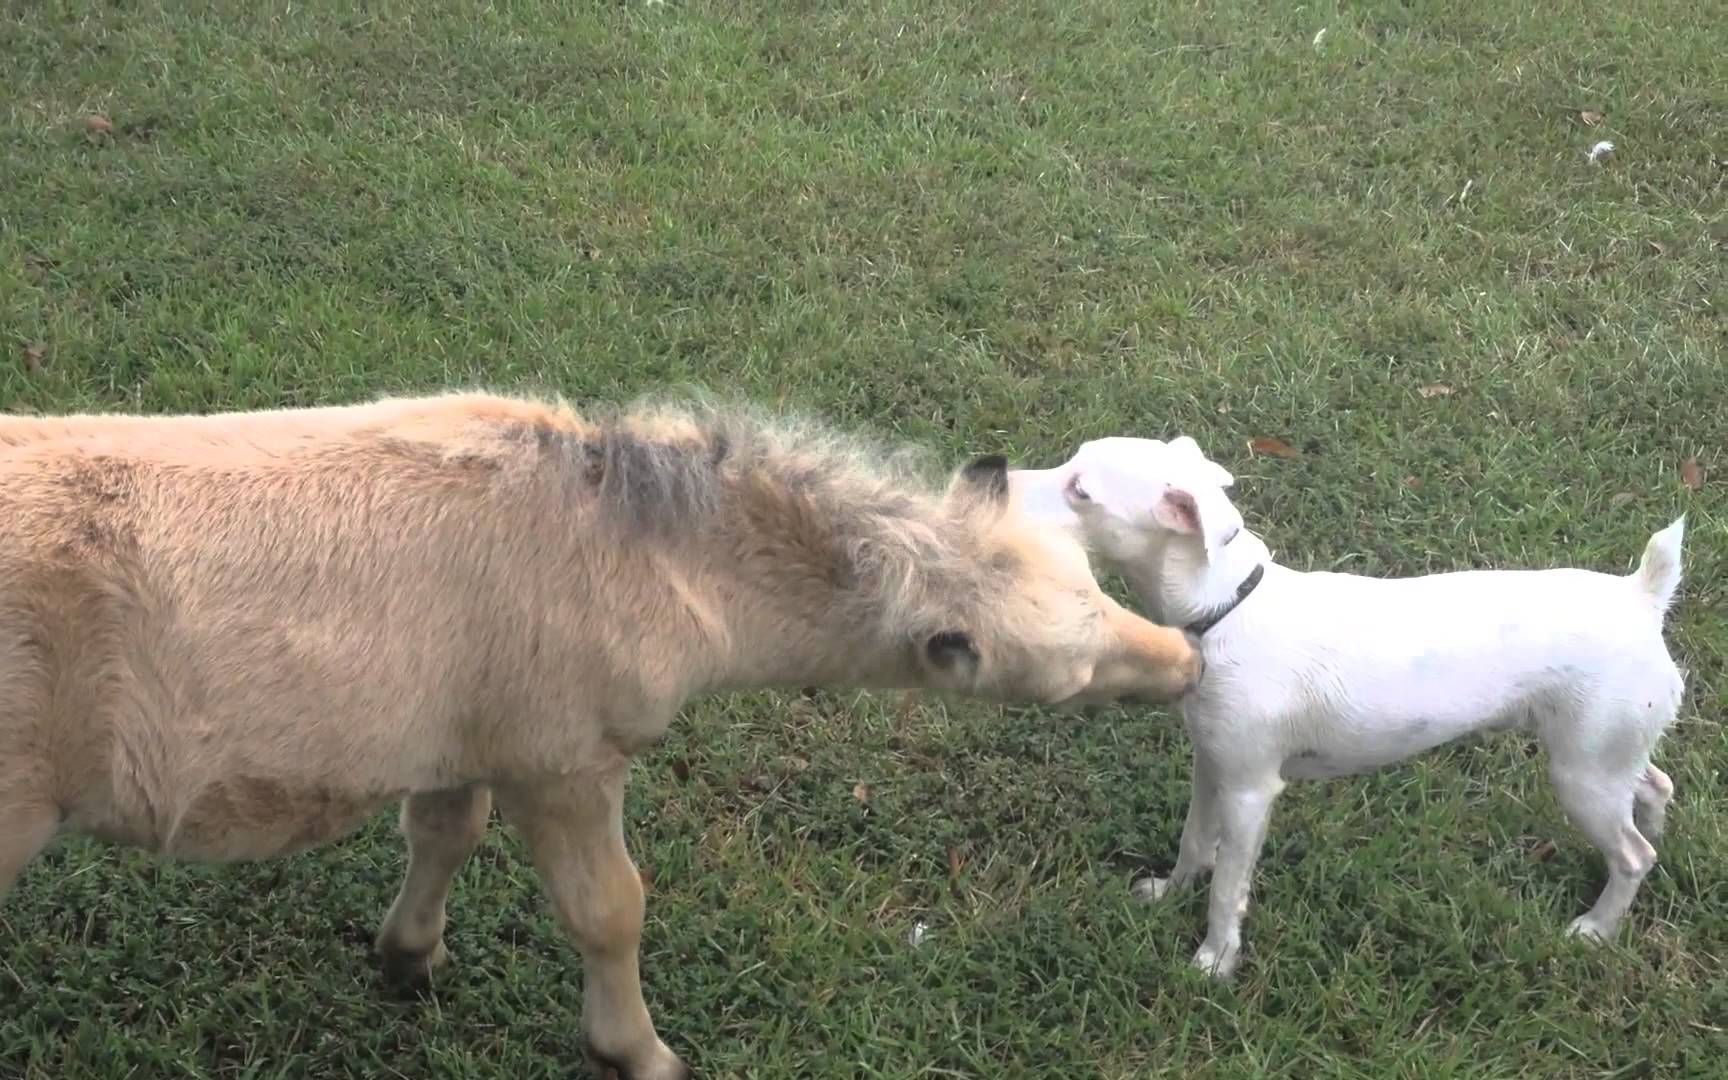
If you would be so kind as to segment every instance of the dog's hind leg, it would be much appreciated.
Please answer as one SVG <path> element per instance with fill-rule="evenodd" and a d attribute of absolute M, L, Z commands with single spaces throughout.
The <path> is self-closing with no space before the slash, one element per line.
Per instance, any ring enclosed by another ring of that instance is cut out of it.
<path fill-rule="evenodd" d="M 1653 844 L 1660 836 L 1664 828 L 1666 811 L 1674 792 L 1672 780 L 1664 771 L 1650 764 L 1644 771 L 1634 792 L 1635 804 L 1633 814 L 1636 826 L 1645 839 Z"/>
<path fill-rule="evenodd" d="M 1571 820 L 1604 855 L 1609 879 L 1591 910 L 1571 922 L 1567 933 L 1595 940 L 1609 940 L 1632 903 L 1642 881 L 1656 863 L 1657 853 L 1634 820 L 1634 805 L 1646 775 L 1641 766 L 1637 772 L 1603 771 L 1594 763 L 1582 763 L 1554 758 L 1549 766 L 1557 798 Z"/>
<path fill-rule="evenodd" d="M 1161 899 L 1173 889 L 1184 888 L 1215 865 L 1219 841 L 1218 800 L 1218 770 L 1197 747 L 1193 756 L 1191 794 L 1186 819 L 1180 840 L 1177 860 L 1168 878 L 1146 877 L 1134 883 L 1131 894 L 1137 899 L 1148 902 Z"/>

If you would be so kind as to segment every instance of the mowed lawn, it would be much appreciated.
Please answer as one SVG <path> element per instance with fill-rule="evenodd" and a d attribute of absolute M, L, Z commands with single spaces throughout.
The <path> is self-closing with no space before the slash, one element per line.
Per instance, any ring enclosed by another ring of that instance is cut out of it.
<path fill-rule="evenodd" d="M 1687 576 L 1669 636 L 1690 677 L 1686 707 L 1658 756 L 1680 789 L 1662 856 L 1615 945 L 1593 952 L 1559 935 L 1602 883 L 1601 859 L 1560 816 L 1533 746 L 1517 739 L 1465 743 L 1369 778 L 1297 786 L 1280 802 L 1258 874 L 1242 975 L 1215 987 L 1186 970 L 1204 919 L 1200 894 L 1152 910 L 1130 902 L 1131 878 L 1172 860 L 1188 793 L 1186 741 L 1172 712 L 1135 709 L 1076 716 L 849 692 L 742 696 L 695 705 L 635 772 L 628 832 L 651 888 L 642 964 L 660 1031 L 707 1076 L 1720 1076 L 1728 1061 L 1728 836 L 1724 593 L 1728 410 L 1728 22 L 1693 4 L 1305 3 L 964 2 L 571 4 L 7 2 L 0 16 L 0 408 L 186 411 L 324 403 L 472 385 L 600 400 L 693 383 L 926 444 L 947 461 L 986 450 L 1051 464 L 1088 436 L 1192 434 L 1238 475 L 1237 502 L 1288 564 L 1379 573 L 1560 564 L 1628 571 L 1651 531 L 1688 512 Z M 497 829 L 461 875 L 451 907 L 453 967 L 419 999 L 383 989 L 368 947 L 404 864 L 388 815 L 343 844 L 272 864 L 178 866 L 72 839 L 33 865 L 0 909 L 0 1077 L 544 1077 L 580 1075 L 580 972 L 513 837 Z M 1255 439 L 1280 439 L 1296 456 L 1249 454 Z"/>

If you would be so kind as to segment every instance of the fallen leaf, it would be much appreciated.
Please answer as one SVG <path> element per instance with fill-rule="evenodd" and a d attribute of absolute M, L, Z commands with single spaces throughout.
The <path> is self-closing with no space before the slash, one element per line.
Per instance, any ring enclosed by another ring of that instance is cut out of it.
<path fill-rule="evenodd" d="M 948 871 L 950 878 L 957 878 L 961 871 L 964 861 L 957 847 L 948 847 L 947 854 Z"/>
<path fill-rule="evenodd" d="M 1701 488 L 1704 476 L 1703 471 L 1695 457 L 1689 457 L 1680 464 L 1679 471 L 1680 479 L 1683 485 L 1690 490 L 1696 491 Z"/>
<path fill-rule="evenodd" d="M 772 778 L 766 775 L 758 774 L 748 779 L 747 786 L 751 789 L 762 793 L 770 792 L 774 786 Z"/>
<path fill-rule="evenodd" d="M 1667 253 L 1664 245 L 1653 240 L 1648 240 L 1647 245 L 1656 256 L 1663 256 Z"/>
<path fill-rule="evenodd" d="M 684 758 L 674 759 L 671 765 L 671 770 L 675 778 L 680 782 L 688 782 L 691 774 L 691 769 L 689 764 Z"/>
<path fill-rule="evenodd" d="M 1621 507 L 1631 502 L 1636 498 L 1633 492 L 1620 492 L 1612 495 L 1609 501 L 1611 507 Z"/>
<path fill-rule="evenodd" d="M 31 373 L 35 373 L 40 370 L 46 351 L 45 346 L 39 343 L 24 346 L 22 351 L 24 368 Z"/>
<path fill-rule="evenodd" d="M 1451 386 L 1443 384 L 1430 384 L 1419 388 L 1418 392 L 1422 398 L 1431 398 L 1437 396 L 1449 396 L 1454 392 Z"/>
<path fill-rule="evenodd" d="M 1421 483 L 1420 477 L 1413 475 L 1408 475 L 1403 478 L 1403 482 L 1405 486 L 1411 489 L 1415 489 L 1419 487 Z"/>
<path fill-rule="evenodd" d="M 99 114 L 92 114 L 86 117 L 85 124 L 87 132 L 92 135 L 105 135 L 110 133 L 112 129 L 112 124 L 106 116 Z"/>
<path fill-rule="evenodd" d="M 1299 457 L 1299 452 L 1288 444 L 1279 439 L 1267 436 L 1259 436 L 1248 441 L 1248 448 L 1251 453 L 1272 456 L 1284 459 L 1293 459 Z"/>
<path fill-rule="evenodd" d="M 1217 406 L 1217 412 L 1220 414 L 1229 414 L 1231 410 L 1228 403 L 1222 403 Z"/>
<path fill-rule="evenodd" d="M 1552 858 L 1557 849 L 1555 843 L 1551 840 L 1544 840 L 1531 850 L 1530 856 L 1533 861 L 1540 862 L 1545 862 Z"/>
<path fill-rule="evenodd" d="M 852 794 L 855 799 L 861 803 L 868 803 L 871 796 L 871 790 L 867 784 L 860 782 L 855 784 L 852 790 Z"/>
<path fill-rule="evenodd" d="M 1604 114 L 1600 112 L 1592 110 L 1581 110 L 1578 115 L 1580 120 L 1587 126 L 1594 126 L 1600 123 L 1604 118 Z"/>

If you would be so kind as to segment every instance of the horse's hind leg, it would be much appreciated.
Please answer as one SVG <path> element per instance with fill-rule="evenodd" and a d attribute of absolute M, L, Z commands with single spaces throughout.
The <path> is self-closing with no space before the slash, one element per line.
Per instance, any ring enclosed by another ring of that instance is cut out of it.
<path fill-rule="evenodd" d="M 15 798 L 0 803 L 0 899 L 4 898 L 23 869 L 58 833 L 61 821 L 59 810 L 47 801 Z"/>

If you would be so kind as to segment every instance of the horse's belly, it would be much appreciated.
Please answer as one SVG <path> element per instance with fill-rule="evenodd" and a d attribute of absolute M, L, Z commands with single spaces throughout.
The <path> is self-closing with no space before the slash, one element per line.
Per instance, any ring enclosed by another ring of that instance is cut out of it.
<path fill-rule="evenodd" d="M 156 846 L 164 855 L 200 861 L 227 861 L 271 858 L 317 846 L 347 834 L 400 793 L 358 793 L 312 782 L 289 782 L 244 776 L 206 783 L 177 817 L 168 823 Z"/>

